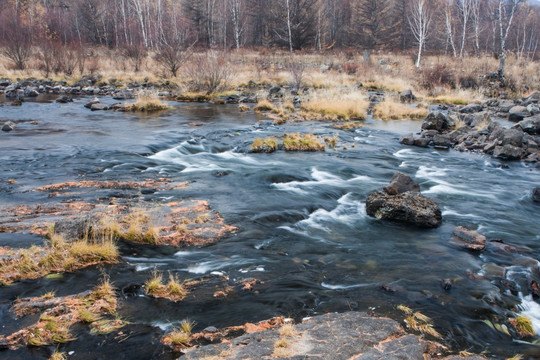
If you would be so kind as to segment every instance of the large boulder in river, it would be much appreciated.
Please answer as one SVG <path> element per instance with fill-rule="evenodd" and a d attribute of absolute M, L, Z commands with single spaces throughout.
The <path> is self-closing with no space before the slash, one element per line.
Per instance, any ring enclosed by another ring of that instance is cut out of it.
<path fill-rule="evenodd" d="M 383 191 L 374 192 L 369 195 L 366 200 L 366 211 L 368 215 L 378 219 L 409 224 L 424 228 L 434 228 L 440 225 L 442 218 L 440 209 L 435 201 L 420 194 L 419 185 L 406 175 L 398 173 L 395 174 L 390 183 Z"/>
<path fill-rule="evenodd" d="M 475 231 L 459 226 L 454 231 L 451 238 L 451 243 L 457 246 L 468 249 L 473 250 L 484 250 L 486 246 L 486 236 L 482 235 Z"/>
<path fill-rule="evenodd" d="M 400 98 L 400 101 L 403 103 L 411 103 L 417 100 L 416 96 L 413 94 L 412 90 L 405 90 L 399 94 Z"/>
<path fill-rule="evenodd" d="M 493 151 L 493 155 L 496 157 L 499 157 L 506 160 L 517 160 L 521 159 L 523 155 L 523 151 L 521 148 L 508 144 L 507 145 L 501 146 L 496 146 Z"/>
<path fill-rule="evenodd" d="M 444 114 L 440 112 L 430 112 L 423 121 L 422 126 L 422 130 L 435 130 L 440 132 L 451 129 L 453 125 L 452 121 Z"/>

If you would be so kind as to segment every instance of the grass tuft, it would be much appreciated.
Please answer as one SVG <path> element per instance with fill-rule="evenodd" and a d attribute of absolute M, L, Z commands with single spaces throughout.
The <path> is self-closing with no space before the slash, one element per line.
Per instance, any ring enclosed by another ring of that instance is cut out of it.
<path fill-rule="evenodd" d="M 268 137 L 264 139 L 265 140 L 259 138 L 254 141 L 251 146 L 251 152 L 258 153 L 270 153 L 274 152 L 278 150 L 278 142 L 276 138 L 272 137 Z"/>
<path fill-rule="evenodd" d="M 257 112 L 269 112 L 275 110 L 275 106 L 270 102 L 267 100 L 259 100 L 254 109 Z"/>
<path fill-rule="evenodd" d="M 169 108 L 167 104 L 161 101 L 155 94 L 147 93 L 140 93 L 137 98 L 135 102 L 129 105 L 129 110 L 135 112 L 144 112 L 148 113 L 166 110 Z"/>
<path fill-rule="evenodd" d="M 294 134 L 285 134 L 283 142 L 284 149 L 287 151 L 325 151 L 325 143 L 320 141 L 312 134 L 308 134 L 302 135 L 298 133 Z"/>

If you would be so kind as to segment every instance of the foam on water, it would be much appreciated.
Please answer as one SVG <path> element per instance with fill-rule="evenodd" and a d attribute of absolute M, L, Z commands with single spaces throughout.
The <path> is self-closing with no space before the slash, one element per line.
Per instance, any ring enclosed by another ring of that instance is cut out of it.
<path fill-rule="evenodd" d="M 252 260 L 241 257 L 237 255 L 225 260 L 218 259 L 206 261 L 193 264 L 190 265 L 186 268 L 180 270 L 195 274 L 204 274 L 222 270 L 223 269 L 231 267 L 237 267 L 252 263 Z"/>
<path fill-rule="evenodd" d="M 275 183 L 271 185 L 279 190 L 291 192 L 303 195 L 309 195 L 311 190 L 317 187 L 323 187 L 325 186 L 337 188 L 344 188 L 358 183 L 373 182 L 373 179 L 367 176 L 361 175 L 356 176 L 349 179 L 345 179 L 333 174 L 313 168 L 311 172 L 311 178 L 314 180 L 302 181 L 294 181 L 283 183 Z"/>
<path fill-rule="evenodd" d="M 530 319 L 534 330 L 536 334 L 540 334 L 540 304 L 533 300 L 532 295 L 526 296 L 521 296 L 521 300 L 522 300 L 521 304 L 517 306 L 520 314 L 521 315 L 525 316 Z"/>
<path fill-rule="evenodd" d="M 310 214 L 308 218 L 298 222 L 291 227 L 286 226 L 280 227 L 286 230 L 304 235 L 308 235 L 310 231 L 316 229 L 324 232 L 331 233 L 333 226 L 338 225 L 356 226 L 359 222 L 367 217 L 365 206 L 363 202 L 353 199 L 351 192 L 339 198 L 337 207 L 329 211 L 325 209 L 319 209 Z"/>
<path fill-rule="evenodd" d="M 330 284 L 323 282 L 321 284 L 322 287 L 332 290 L 340 290 L 358 288 L 367 287 L 377 285 L 376 283 L 364 283 L 348 285 L 336 284 Z"/>

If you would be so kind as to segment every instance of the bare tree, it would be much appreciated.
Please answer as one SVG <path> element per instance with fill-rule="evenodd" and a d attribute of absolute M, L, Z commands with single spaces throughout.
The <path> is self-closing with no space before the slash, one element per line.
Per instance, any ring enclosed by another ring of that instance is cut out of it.
<path fill-rule="evenodd" d="M 12 62 L 16 69 L 20 70 L 24 70 L 32 54 L 32 32 L 29 27 L 22 23 L 22 20 L 15 14 L 7 15 L 1 23 L 1 28 L 0 32 L 3 36 L 1 53 Z"/>
<path fill-rule="evenodd" d="M 500 62 L 498 73 L 500 78 L 503 79 L 505 70 L 506 60 L 507 54 L 506 43 L 510 29 L 511 29 L 515 14 L 519 8 L 522 4 L 524 0 L 498 0 L 497 13 L 497 19 L 499 31 L 500 53 L 499 52 Z"/>
<path fill-rule="evenodd" d="M 461 18 L 462 23 L 462 27 L 460 51 L 460 58 L 464 57 L 463 56 L 467 34 L 468 20 L 469 20 L 472 8 L 471 4 L 473 0 L 460 0 L 459 5 L 460 10 L 462 19 Z"/>
<path fill-rule="evenodd" d="M 451 1 L 445 1 L 444 15 L 445 21 L 445 28 L 447 43 L 451 46 L 454 59 L 456 56 L 457 58 L 457 54 L 456 47 L 454 41 L 454 36 L 453 21 Z"/>
<path fill-rule="evenodd" d="M 239 49 L 243 43 L 243 37 L 245 30 L 246 25 L 245 6 L 244 0 L 231 0 L 230 8 L 235 44 L 236 48 Z"/>
<path fill-rule="evenodd" d="M 481 20 L 480 16 L 481 4 L 482 0 L 471 0 L 471 17 L 474 35 L 474 45 L 476 54 L 479 55 L 480 53 L 480 42 Z"/>
<path fill-rule="evenodd" d="M 166 44 L 164 44 L 161 50 L 159 50 L 155 56 L 155 59 L 161 66 L 165 71 L 170 73 L 174 77 L 176 77 L 181 66 L 184 64 L 191 54 L 192 49 L 194 44 L 188 47 L 185 46 L 183 41 L 177 39 L 173 41 L 170 41 Z"/>
<path fill-rule="evenodd" d="M 418 43 L 418 48 L 417 59 L 415 65 L 418 69 L 420 67 L 420 63 L 422 52 L 429 34 L 430 27 L 432 14 L 429 8 L 426 0 L 411 0 L 411 13 L 409 17 L 409 24 L 412 32 L 414 36 Z"/>

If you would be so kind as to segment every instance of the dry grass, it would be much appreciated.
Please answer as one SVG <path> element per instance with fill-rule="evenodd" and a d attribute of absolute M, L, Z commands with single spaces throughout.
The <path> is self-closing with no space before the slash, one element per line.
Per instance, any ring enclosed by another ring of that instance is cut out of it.
<path fill-rule="evenodd" d="M 157 94 L 148 92 L 139 93 L 135 102 L 130 104 L 128 110 L 135 112 L 143 112 L 147 113 L 161 111 L 166 110 L 170 107 L 167 104 L 160 100 Z"/>
<path fill-rule="evenodd" d="M 56 349 L 49 358 L 49 360 L 66 360 L 67 358 L 67 354 L 64 352 L 60 352 Z"/>
<path fill-rule="evenodd" d="M 259 100 L 254 109 L 257 112 L 267 112 L 275 110 L 275 106 L 270 102 L 267 100 Z"/>
<path fill-rule="evenodd" d="M 136 209 L 131 209 L 129 213 L 121 219 L 110 217 L 103 217 L 100 221 L 100 225 L 103 229 L 103 231 L 113 237 L 138 243 L 158 245 L 160 239 L 159 228 L 153 225 L 155 221 L 150 211 L 134 208 Z"/>
<path fill-rule="evenodd" d="M 27 249 L 20 249 L 7 251 L 8 259 L 0 261 L 0 280 L 7 282 L 16 281 L 22 279 L 31 279 L 40 277 L 54 272 L 71 271 L 90 265 L 101 263 L 111 263 L 116 262 L 119 256 L 118 250 L 114 241 L 107 237 L 102 237 L 95 239 L 85 239 L 70 243 L 66 242 L 64 238 L 59 234 L 51 233 L 49 244 L 43 247 L 33 246 Z"/>
<path fill-rule="evenodd" d="M 373 116 L 378 119 L 385 120 L 417 119 L 422 119 L 426 117 L 428 113 L 427 109 L 400 103 L 398 100 L 393 97 L 386 97 L 384 101 L 380 103 L 375 106 L 373 112 Z"/>
<path fill-rule="evenodd" d="M 179 301 L 183 300 L 188 293 L 183 283 L 181 283 L 176 275 L 169 274 L 169 280 L 166 285 L 163 282 L 163 275 L 156 270 L 152 270 L 151 278 L 146 281 L 144 285 L 146 294 L 151 296 L 158 297 L 162 297 L 167 298 L 173 301 Z"/>
<path fill-rule="evenodd" d="M 272 137 L 268 137 L 264 139 L 257 138 L 252 144 L 250 150 L 251 152 L 260 153 L 270 153 L 274 152 L 278 150 L 278 142 L 276 138 Z"/>
<path fill-rule="evenodd" d="M 342 120 L 347 121 L 352 119 L 361 120 L 366 118 L 369 103 L 365 95 L 360 91 L 347 92 L 343 93 L 336 91 L 319 91 L 310 96 L 310 98 L 302 104 L 302 110 L 309 113 L 312 113 L 311 117 L 327 120 Z"/>
<path fill-rule="evenodd" d="M 173 345 L 180 346 L 185 346 L 189 345 L 191 334 L 194 324 L 188 320 L 183 320 L 178 328 L 176 328 L 169 334 L 165 335 L 166 340 L 170 341 Z"/>
<path fill-rule="evenodd" d="M 526 337 L 531 336 L 535 336 L 536 334 L 532 325 L 531 321 L 528 317 L 524 316 L 519 316 L 514 319 L 509 320 L 510 322 L 518 332 L 521 336 Z"/>
<path fill-rule="evenodd" d="M 293 134 L 284 134 L 283 146 L 286 151 L 325 151 L 325 143 L 320 141 L 312 134 L 306 134 L 302 135 L 298 133 Z"/>

